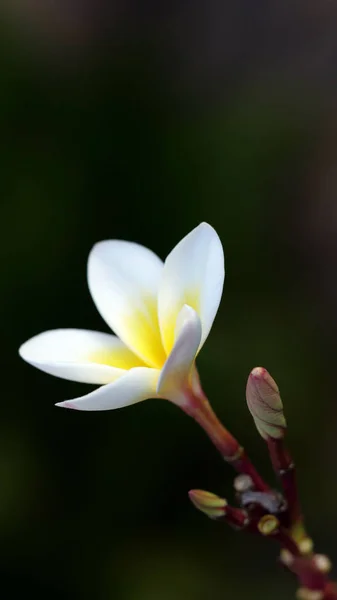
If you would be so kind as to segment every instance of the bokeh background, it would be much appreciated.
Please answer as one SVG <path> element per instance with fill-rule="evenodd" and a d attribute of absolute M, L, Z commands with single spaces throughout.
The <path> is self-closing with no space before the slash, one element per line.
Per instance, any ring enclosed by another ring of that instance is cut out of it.
<path fill-rule="evenodd" d="M 1 237 L 2 403 L 0 426 L 0 571 L 2 599 L 32 596 L 43 599 L 185 600 L 293 598 L 296 583 L 275 564 L 278 550 L 204 518 L 188 503 L 187 490 L 201 487 L 232 497 L 232 471 L 222 461 L 202 431 L 172 404 L 153 400 L 113 412 L 83 413 L 56 409 L 53 403 L 86 392 L 87 386 L 59 380 L 31 368 L 18 358 L 17 348 L 27 338 L 46 329 L 71 326 L 107 331 L 91 300 L 86 284 L 86 260 L 93 243 L 104 238 L 122 238 L 144 243 L 164 258 L 181 237 L 204 219 L 213 224 L 224 243 L 227 271 L 223 300 L 213 330 L 198 360 L 202 381 L 217 413 L 241 440 L 267 476 L 272 477 L 267 455 L 245 406 L 244 391 L 248 372 L 256 365 L 265 365 L 278 381 L 283 394 L 289 426 L 289 441 L 296 459 L 305 512 L 318 548 L 337 560 L 336 391 L 337 275 L 337 6 L 330 0 L 189 1 L 117 0 L 2 0 L 0 8 Z"/>

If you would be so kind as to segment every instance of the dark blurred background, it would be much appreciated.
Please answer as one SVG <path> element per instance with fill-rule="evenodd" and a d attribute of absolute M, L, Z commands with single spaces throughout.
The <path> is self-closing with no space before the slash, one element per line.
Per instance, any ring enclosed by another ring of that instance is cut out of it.
<path fill-rule="evenodd" d="M 90 387 L 49 377 L 20 361 L 16 348 L 30 336 L 49 328 L 76 327 L 107 331 L 91 300 L 86 284 L 86 260 L 93 243 L 104 238 L 123 238 L 146 244 L 164 258 L 179 239 L 204 219 L 216 228 L 225 247 L 227 274 L 223 298 L 216 322 L 198 363 L 203 383 L 217 413 L 239 438 L 266 475 L 272 477 L 267 455 L 245 406 L 244 391 L 248 371 L 259 364 L 268 368 L 281 386 L 289 425 L 289 441 L 297 463 L 305 513 L 318 548 L 337 560 L 336 393 L 337 276 L 337 6 L 330 0 L 185 1 L 163 2 L 132 0 L 2 0 L 0 8 L 0 52 L 2 335 L 3 367 L 0 430 L 0 571 L 2 598 L 14 599 L 32 594 L 38 599 L 188 600 L 293 598 L 296 583 L 275 564 L 278 550 L 204 518 L 188 503 L 189 488 L 205 488 L 232 498 L 232 471 L 222 461 L 202 431 L 172 404 L 152 400 L 126 409 L 96 414 L 55 409 L 54 402 L 85 393 Z"/>

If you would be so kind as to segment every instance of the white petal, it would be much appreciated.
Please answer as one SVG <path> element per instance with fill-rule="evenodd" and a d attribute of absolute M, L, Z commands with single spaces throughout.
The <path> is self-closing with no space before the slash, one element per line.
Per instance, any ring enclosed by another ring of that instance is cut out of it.
<path fill-rule="evenodd" d="M 198 315 L 194 309 L 189 306 L 185 305 L 180 312 L 178 316 L 176 328 L 176 339 L 172 350 L 161 372 L 157 389 L 158 394 L 169 399 L 176 400 L 179 396 L 182 390 L 188 383 L 189 378 L 201 340 L 201 323 Z"/>
<path fill-rule="evenodd" d="M 157 305 L 157 299 L 159 283 L 163 267 L 163 263 L 152 251 L 138 244 L 116 240 L 101 242 L 95 245 L 90 254 L 88 264 L 88 282 L 90 291 L 98 310 L 107 323 L 132 351 L 142 358 L 147 365 L 154 367 L 161 367 L 166 357 L 162 344 L 158 322 Z"/>
<path fill-rule="evenodd" d="M 32 338 L 23 344 L 19 350 L 20 356 L 29 363 L 43 371 L 56 376 L 75 381 L 87 383 L 107 384 L 124 374 L 126 370 L 143 364 L 118 338 L 112 335 L 98 332 L 74 329 L 59 329 L 44 332 Z"/>
<path fill-rule="evenodd" d="M 159 370 L 142 367 L 138 367 L 131 370 L 114 382 L 107 385 L 103 386 L 88 394 L 79 398 L 58 403 L 57 406 L 74 409 L 91 411 L 110 410 L 130 405 L 156 396 L 156 387 L 159 375 Z"/>
<path fill-rule="evenodd" d="M 162 279 L 160 286 L 158 303 L 159 319 L 163 343 L 168 354 L 173 346 L 175 325 L 178 314 L 185 303 L 191 306 L 200 316 L 202 327 L 201 346 L 206 339 L 213 323 L 221 298 L 224 279 L 224 260 L 223 251 L 220 239 L 214 229 L 206 223 L 202 223 L 182 239 L 169 255 L 165 262 Z"/>

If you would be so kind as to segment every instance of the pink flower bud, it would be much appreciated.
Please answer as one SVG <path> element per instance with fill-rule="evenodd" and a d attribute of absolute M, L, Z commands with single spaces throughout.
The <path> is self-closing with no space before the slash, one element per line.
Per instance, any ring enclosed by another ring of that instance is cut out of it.
<path fill-rule="evenodd" d="M 248 407 L 253 417 L 256 426 L 261 436 L 265 439 L 271 438 L 274 439 L 279 439 L 283 437 L 286 426 L 286 421 L 283 412 L 283 406 L 278 387 L 276 383 L 267 370 L 262 367 L 257 367 L 252 370 L 249 376 L 246 389 L 246 396 Z"/>

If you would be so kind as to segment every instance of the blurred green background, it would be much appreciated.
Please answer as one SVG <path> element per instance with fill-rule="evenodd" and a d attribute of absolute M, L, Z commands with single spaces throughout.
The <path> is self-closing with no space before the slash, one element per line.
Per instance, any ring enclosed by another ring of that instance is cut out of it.
<path fill-rule="evenodd" d="M 17 349 L 23 341 L 46 328 L 75 327 L 107 331 L 90 298 L 86 281 L 86 259 L 94 242 L 107 238 L 130 239 L 150 247 L 163 258 L 182 237 L 203 219 L 216 227 L 224 246 L 227 270 L 223 299 L 216 321 L 198 362 L 203 385 L 218 415 L 241 441 L 266 475 L 272 478 L 268 458 L 245 405 L 244 392 L 249 369 L 261 364 L 269 369 L 280 385 L 289 424 L 289 441 L 297 464 L 305 514 L 318 548 L 336 559 L 337 491 L 336 464 L 337 409 L 335 384 L 337 315 L 337 77 L 337 8 L 333 2 L 244 0 L 235 3 L 199 0 L 163 3 L 135 0 L 97 1 L 3 0 L 0 7 L 1 51 L 0 55 L 2 334 L 3 368 L 0 431 L 0 569 L 2 598 L 17 598 L 33 593 L 35 598 L 143 600 L 280 599 L 293 598 L 296 583 L 276 565 L 277 549 L 204 518 L 188 503 L 187 490 L 202 487 L 232 498 L 232 472 L 196 425 L 170 403 L 150 401 L 125 409 L 98 414 L 55 409 L 54 403 L 86 392 L 90 387 L 57 379 L 33 369 L 18 358 Z"/>

